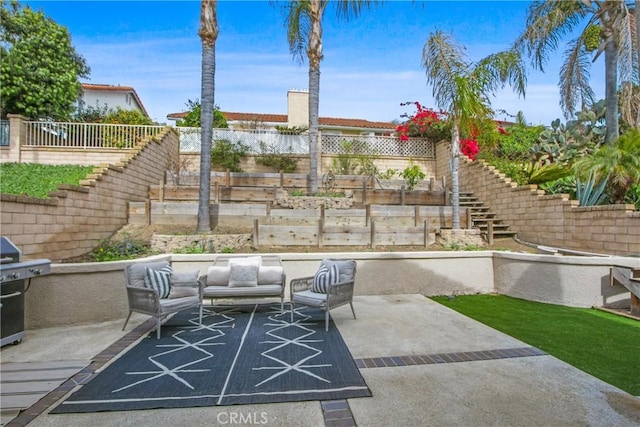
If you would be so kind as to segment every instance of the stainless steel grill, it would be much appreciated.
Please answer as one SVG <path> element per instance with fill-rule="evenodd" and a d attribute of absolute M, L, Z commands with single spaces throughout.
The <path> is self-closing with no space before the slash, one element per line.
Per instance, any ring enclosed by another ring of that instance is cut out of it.
<path fill-rule="evenodd" d="M 47 259 L 41 259 L 22 261 L 22 252 L 7 237 L 0 237 L 0 347 L 7 344 L 21 342 L 24 335 L 24 294 L 29 288 L 31 278 L 47 274 L 50 272 L 51 261 Z M 25 289 L 25 280 L 27 284 Z"/>

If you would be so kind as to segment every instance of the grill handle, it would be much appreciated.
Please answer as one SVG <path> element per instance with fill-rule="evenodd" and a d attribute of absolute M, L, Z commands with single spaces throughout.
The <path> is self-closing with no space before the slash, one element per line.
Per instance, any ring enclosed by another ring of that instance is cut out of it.
<path fill-rule="evenodd" d="M 8 263 L 13 261 L 15 260 L 11 257 L 4 257 L 0 258 L 0 264 L 3 264 Z"/>
<path fill-rule="evenodd" d="M 22 292 L 18 291 L 10 294 L 2 295 L 1 294 L 0 299 L 4 299 L 18 296 L 22 294 Z"/>

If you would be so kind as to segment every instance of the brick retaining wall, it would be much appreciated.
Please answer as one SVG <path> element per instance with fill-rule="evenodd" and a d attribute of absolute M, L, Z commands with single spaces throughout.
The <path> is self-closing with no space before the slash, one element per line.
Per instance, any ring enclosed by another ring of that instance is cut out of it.
<path fill-rule="evenodd" d="M 609 205 L 586 207 L 580 207 L 577 201 L 572 200 L 565 194 L 547 195 L 535 185 L 519 186 L 494 168 L 481 161 L 472 162 L 464 157 L 460 163 L 460 187 L 466 191 L 472 191 L 499 218 L 509 224 L 511 229 L 516 231 L 520 239 L 533 243 L 587 252 L 620 255 L 640 255 L 640 212 L 636 211 L 633 205 Z"/>
<path fill-rule="evenodd" d="M 133 201 L 143 201 L 147 198 L 149 184 L 156 184 L 164 177 L 167 161 L 171 155 L 177 155 L 178 146 L 178 135 L 172 128 L 167 128 L 156 137 L 145 140 L 121 162 L 99 167 L 78 186 L 62 185 L 46 199 L 1 194 L 2 208 L 1 219 L 3 235 L 12 240 L 23 252 L 23 259 L 46 258 L 56 261 L 85 254 L 126 224 L 128 220 L 128 202 Z"/>

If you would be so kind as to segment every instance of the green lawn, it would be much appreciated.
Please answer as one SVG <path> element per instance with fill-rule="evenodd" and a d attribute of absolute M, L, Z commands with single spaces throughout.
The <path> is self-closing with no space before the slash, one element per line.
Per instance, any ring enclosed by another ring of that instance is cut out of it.
<path fill-rule="evenodd" d="M 640 321 L 627 318 L 595 309 L 575 308 L 535 302 L 498 295 L 470 295 L 458 296 L 451 300 L 445 295 L 431 299 L 480 322 L 540 349 L 606 382 L 626 391 L 635 396 L 640 396 Z"/>
<path fill-rule="evenodd" d="M 0 166 L 0 193 L 5 194 L 25 195 L 38 198 L 47 198 L 49 192 L 57 190 L 58 184 L 67 184 L 78 185 L 81 180 L 85 179 L 87 175 L 93 171 L 94 166 L 58 165 L 50 165 L 30 163 L 2 163 Z"/>

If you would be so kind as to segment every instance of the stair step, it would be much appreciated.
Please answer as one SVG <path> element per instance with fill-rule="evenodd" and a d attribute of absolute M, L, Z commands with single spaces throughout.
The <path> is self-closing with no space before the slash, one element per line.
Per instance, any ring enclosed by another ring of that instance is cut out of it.
<path fill-rule="evenodd" d="M 495 212 L 481 211 L 480 212 L 476 211 L 475 212 L 471 212 L 471 216 L 474 217 L 485 217 L 489 216 L 491 217 L 495 217 L 496 213 Z"/>
<path fill-rule="evenodd" d="M 504 230 L 494 230 L 493 234 L 495 239 L 496 238 L 513 237 L 514 237 L 518 234 L 514 231 Z"/>
<path fill-rule="evenodd" d="M 503 221 L 504 220 L 492 218 L 473 218 L 471 219 L 475 222 L 473 223 L 480 223 L 485 224 L 489 222 L 490 221 L 492 221 L 494 225 L 504 224 Z"/>

